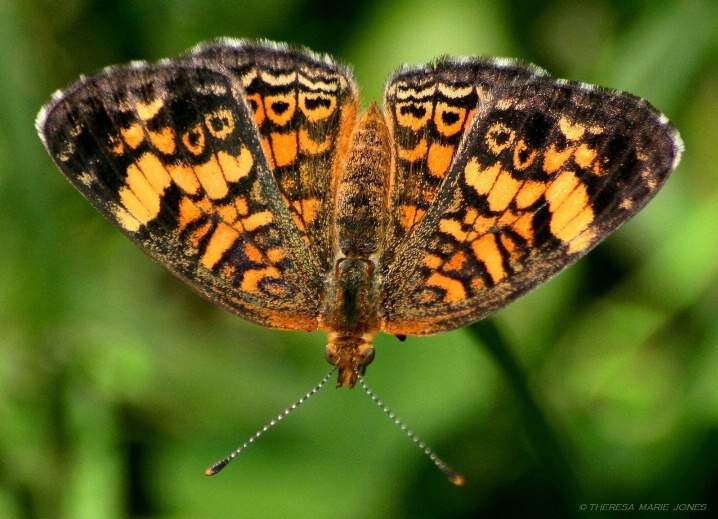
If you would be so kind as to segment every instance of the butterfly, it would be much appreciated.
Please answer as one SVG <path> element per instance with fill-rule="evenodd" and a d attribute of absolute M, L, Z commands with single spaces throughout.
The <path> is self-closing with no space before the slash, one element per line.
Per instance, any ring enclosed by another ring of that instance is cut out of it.
<path fill-rule="evenodd" d="M 427 65 L 402 67 L 387 80 L 381 107 L 373 102 L 363 111 L 351 71 L 331 58 L 302 48 L 262 41 L 223 39 L 204 43 L 177 58 L 108 68 L 55 93 L 39 114 L 35 125 L 50 155 L 64 175 L 93 206 L 153 258 L 209 300 L 254 323 L 280 330 L 323 330 L 327 334 L 326 360 L 338 369 L 338 386 L 353 387 L 374 358 L 373 337 L 380 331 L 398 336 L 435 334 L 467 325 L 495 312 L 579 259 L 639 210 L 654 196 L 678 163 L 684 145 L 670 121 L 647 102 L 628 93 L 554 78 L 537 66 L 510 59 L 442 57 Z"/>

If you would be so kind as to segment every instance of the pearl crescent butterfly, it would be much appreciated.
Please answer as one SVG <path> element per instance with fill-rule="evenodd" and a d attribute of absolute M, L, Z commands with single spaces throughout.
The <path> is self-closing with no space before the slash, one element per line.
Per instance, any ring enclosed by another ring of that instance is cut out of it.
<path fill-rule="evenodd" d="M 670 121 L 647 102 L 628 93 L 553 78 L 539 67 L 511 59 L 443 57 L 427 65 L 401 68 L 387 80 L 382 109 L 373 102 L 362 112 L 352 73 L 329 57 L 282 44 L 224 39 L 202 44 L 176 59 L 114 67 L 78 81 L 54 96 L 38 115 L 36 126 L 47 150 L 67 179 L 112 223 L 162 265 L 213 302 L 254 323 L 280 330 L 322 330 L 327 333 L 326 360 L 338 369 L 338 385 L 352 388 L 374 358 L 373 337 L 381 331 L 398 336 L 435 334 L 467 325 L 500 309 L 580 258 L 640 209 L 655 195 L 679 161 L 683 143 Z"/>

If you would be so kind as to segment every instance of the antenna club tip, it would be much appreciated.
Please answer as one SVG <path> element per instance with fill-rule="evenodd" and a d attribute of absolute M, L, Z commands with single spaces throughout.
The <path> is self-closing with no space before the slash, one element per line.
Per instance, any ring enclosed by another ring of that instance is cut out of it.
<path fill-rule="evenodd" d="M 205 476 L 211 476 L 215 475 L 218 471 L 213 468 L 215 467 L 210 467 L 205 470 L 204 473 Z"/>
<path fill-rule="evenodd" d="M 464 486 L 465 482 L 465 479 L 463 475 L 456 473 L 454 474 L 449 475 L 449 481 L 456 486 L 460 487 Z"/>

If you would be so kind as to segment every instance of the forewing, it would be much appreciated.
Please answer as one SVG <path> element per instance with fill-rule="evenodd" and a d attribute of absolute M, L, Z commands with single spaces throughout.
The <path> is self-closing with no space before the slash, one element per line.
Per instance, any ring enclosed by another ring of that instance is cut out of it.
<path fill-rule="evenodd" d="M 284 202 L 287 206 L 297 227 L 310 248 L 310 258 L 318 270 L 325 272 L 331 269 L 333 217 L 336 183 L 345 160 L 352 130 L 356 121 L 358 95 L 349 71 L 341 67 L 328 57 L 315 54 L 308 50 L 278 44 L 226 39 L 201 45 L 185 58 L 193 62 L 200 62 L 224 71 L 242 88 L 252 109 L 268 164 L 276 180 Z"/>
<path fill-rule="evenodd" d="M 80 81 L 54 96 L 38 117 L 37 128 L 51 156 L 69 181 L 105 216 L 153 258 L 211 300 L 256 323 L 282 329 L 315 329 L 321 293 L 321 277 L 303 263 L 308 250 L 286 207 L 263 152 L 251 112 L 244 99 L 244 94 L 227 75 L 198 65 L 165 63 L 114 68 Z"/>
<path fill-rule="evenodd" d="M 679 136 L 665 117 L 640 98 L 624 93 L 538 76 L 528 79 L 501 83 L 479 96 L 476 113 L 428 210 L 411 235 L 395 251 L 392 262 L 385 267 L 381 316 L 383 330 L 396 334 L 428 334 L 464 326 L 496 311 L 579 258 L 650 201 L 679 160 L 682 146 Z"/>

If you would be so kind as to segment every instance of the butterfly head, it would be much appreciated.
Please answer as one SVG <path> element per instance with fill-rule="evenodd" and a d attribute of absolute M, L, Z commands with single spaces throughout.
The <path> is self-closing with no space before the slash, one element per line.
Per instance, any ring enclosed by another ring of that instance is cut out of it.
<path fill-rule="evenodd" d="M 349 388 L 353 388 L 357 380 L 358 375 L 363 375 L 367 366 L 374 360 L 374 350 L 372 342 L 373 337 L 369 335 L 356 336 L 348 335 L 342 335 L 334 333 L 329 335 L 329 340 L 325 350 L 325 358 L 331 365 L 335 366 L 339 369 L 337 384 L 338 388 L 346 385 Z"/>

